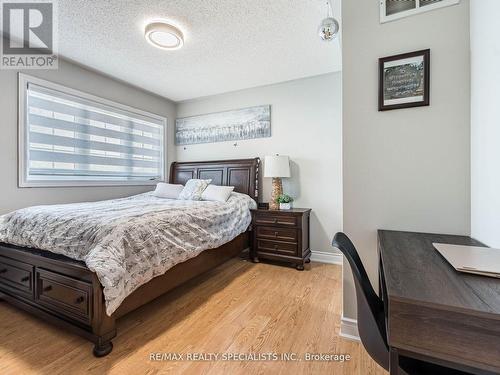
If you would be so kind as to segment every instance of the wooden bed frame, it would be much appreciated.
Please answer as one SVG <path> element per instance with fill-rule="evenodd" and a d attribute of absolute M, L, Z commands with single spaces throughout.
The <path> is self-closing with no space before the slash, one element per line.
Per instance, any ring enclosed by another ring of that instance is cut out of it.
<path fill-rule="evenodd" d="M 24 248 L 0 242 L 0 298 L 43 319 L 82 336 L 95 344 L 93 351 L 95 356 L 101 357 L 110 353 L 113 347 L 111 341 L 116 335 L 116 319 L 164 294 L 181 284 L 211 269 L 236 256 L 249 246 L 249 232 L 247 231 L 221 247 L 205 251 L 196 257 L 175 266 L 162 275 L 155 278 L 129 295 L 111 317 L 106 314 L 104 297 L 101 285 L 95 273 L 91 272 L 84 263 L 43 250 Z M 236 191 L 247 194 L 257 201 L 260 159 L 250 159 L 204 162 L 172 163 L 169 182 L 183 184 L 189 179 L 194 178 L 212 179 L 212 183 L 217 185 L 234 186 Z"/>

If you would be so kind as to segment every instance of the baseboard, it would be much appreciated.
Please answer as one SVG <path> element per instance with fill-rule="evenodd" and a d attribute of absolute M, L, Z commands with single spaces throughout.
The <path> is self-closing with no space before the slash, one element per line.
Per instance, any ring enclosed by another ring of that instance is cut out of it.
<path fill-rule="evenodd" d="M 343 258 L 342 254 L 338 253 L 324 252 L 316 251 L 312 251 L 311 254 L 311 261 L 322 263 L 334 264 L 341 265 L 343 264 Z"/>
<path fill-rule="evenodd" d="M 357 320 L 348 318 L 342 316 L 341 320 L 340 335 L 342 337 L 351 340 L 356 341 L 360 341 L 359 333 L 358 331 Z"/>

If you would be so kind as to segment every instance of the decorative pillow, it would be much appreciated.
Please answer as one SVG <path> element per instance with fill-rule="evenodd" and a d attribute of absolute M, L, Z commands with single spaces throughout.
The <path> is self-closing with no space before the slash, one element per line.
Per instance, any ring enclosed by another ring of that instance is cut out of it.
<path fill-rule="evenodd" d="M 211 179 L 207 180 L 197 179 L 191 179 L 186 182 L 186 184 L 181 192 L 178 197 L 178 199 L 185 200 L 201 200 L 203 191 L 207 188 L 211 181 Z"/>
<path fill-rule="evenodd" d="M 226 202 L 234 189 L 234 186 L 226 186 L 208 185 L 208 187 L 203 191 L 202 196 L 202 200 L 211 201 Z"/>
<path fill-rule="evenodd" d="M 154 196 L 161 198 L 174 199 L 178 199 L 179 195 L 185 187 L 183 185 L 164 183 L 158 183 L 154 192 L 153 193 Z"/>

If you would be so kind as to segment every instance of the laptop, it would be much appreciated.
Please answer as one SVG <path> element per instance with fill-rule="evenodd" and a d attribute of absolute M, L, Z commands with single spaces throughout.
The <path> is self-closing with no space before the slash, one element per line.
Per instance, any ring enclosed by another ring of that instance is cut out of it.
<path fill-rule="evenodd" d="M 468 246 L 437 243 L 432 243 L 435 248 L 457 271 L 481 275 L 491 277 L 500 278 L 500 249 L 496 249 L 485 247 Z"/>

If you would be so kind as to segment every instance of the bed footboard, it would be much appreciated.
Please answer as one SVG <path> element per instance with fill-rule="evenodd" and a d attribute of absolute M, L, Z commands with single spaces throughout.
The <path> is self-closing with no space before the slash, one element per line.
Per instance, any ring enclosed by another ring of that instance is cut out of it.
<path fill-rule="evenodd" d="M 0 244 L 0 298 L 23 310 L 63 328 L 82 336 L 95 344 L 94 351 L 95 356 L 103 356 L 109 354 L 112 349 L 111 341 L 116 335 L 115 318 L 106 315 L 103 295 L 101 285 L 95 274 L 88 270 L 84 263 L 78 262 L 65 257 L 32 249 L 26 249 L 6 244 Z"/>

